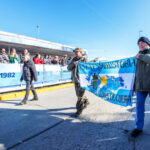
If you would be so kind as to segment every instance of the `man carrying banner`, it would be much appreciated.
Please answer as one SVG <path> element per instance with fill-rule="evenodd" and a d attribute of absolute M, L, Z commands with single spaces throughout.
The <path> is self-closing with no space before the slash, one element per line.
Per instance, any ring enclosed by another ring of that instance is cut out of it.
<path fill-rule="evenodd" d="M 78 62 L 87 62 L 86 58 L 84 58 L 82 52 L 84 51 L 80 48 L 75 48 L 77 49 L 74 49 L 75 56 L 72 60 L 68 66 L 68 70 L 72 72 L 71 80 L 72 78 L 72 80 L 75 84 L 75 88 L 76 94 L 78 99 L 76 105 L 77 112 L 75 113 L 75 117 L 78 117 L 82 112 L 85 107 L 86 109 L 86 107 L 89 103 L 87 97 L 84 95 L 85 91 L 85 90 L 80 87 L 79 77 L 78 72 Z"/>
<path fill-rule="evenodd" d="M 150 43 L 149 39 L 145 37 L 140 37 L 138 41 L 139 50 L 140 50 L 138 54 L 136 56 L 137 60 L 135 76 L 135 89 L 137 98 L 136 107 L 136 115 L 135 124 L 135 128 L 131 133 L 131 137 L 137 137 L 140 133 L 141 135 L 143 128 L 144 124 L 144 120 L 145 102 L 146 98 L 149 93 L 150 96 Z"/>
<path fill-rule="evenodd" d="M 30 89 L 31 89 L 34 96 L 34 99 L 33 97 L 32 101 L 34 100 L 38 100 L 38 97 L 36 92 L 32 83 L 33 80 L 33 78 L 36 83 L 37 81 L 37 74 L 34 62 L 31 60 L 30 61 L 30 57 L 28 53 L 27 55 L 24 56 L 24 60 L 23 71 L 20 81 L 22 82 L 22 80 L 25 80 L 26 82 L 26 94 L 24 98 L 21 102 L 21 104 L 26 104 L 29 96 L 29 93 Z"/>

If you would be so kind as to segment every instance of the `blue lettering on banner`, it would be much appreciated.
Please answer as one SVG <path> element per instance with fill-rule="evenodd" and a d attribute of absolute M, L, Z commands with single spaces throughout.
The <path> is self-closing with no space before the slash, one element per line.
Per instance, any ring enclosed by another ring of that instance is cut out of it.
<path fill-rule="evenodd" d="M 80 80 L 80 84 L 82 88 L 91 92 L 109 102 L 123 106 L 131 106 L 132 104 L 132 90 L 135 76 L 136 58 L 134 57 L 130 57 L 132 58 L 128 58 L 114 61 L 107 62 L 93 63 L 79 63 L 78 66 L 79 76 Z"/>
<path fill-rule="evenodd" d="M 44 68 L 45 65 L 35 65 L 37 70 L 38 81 L 37 82 L 33 82 L 34 84 L 39 85 L 46 83 L 54 83 L 52 84 L 58 83 L 62 81 L 66 81 L 70 80 L 71 82 L 71 74 L 67 69 L 63 70 L 65 68 L 58 65 L 56 69 L 56 67 L 52 65 L 47 66 L 53 69 L 50 70 L 52 71 L 47 70 L 47 72 Z M 0 72 L 0 88 L 3 89 L 10 87 L 16 87 L 21 86 L 20 80 L 22 72 L 21 74 L 21 72 L 23 65 L 7 64 L 0 64 L 0 68 L 2 68 L 2 70 Z M 26 84 L 24 80 L 22 83 L 22 85 L 24 85 Z M 13 65 L 13 70 L 12 68 Z M 61 69 L 62 67 L 63 69 Z"/>
<path fill-rule="evenodd" d="M 11 73 L 0 73 L 0 78 L 15 78 L 15 73 L 13 72 Z"/>
<path fill-rule="evenodd" d="M 5 73 L 0 73 L 0 88 L 10 87 L 14 86 L 12 87 L 16 86 L 20 86 L 20 82 L 21 72 L 9 72 Z"/>

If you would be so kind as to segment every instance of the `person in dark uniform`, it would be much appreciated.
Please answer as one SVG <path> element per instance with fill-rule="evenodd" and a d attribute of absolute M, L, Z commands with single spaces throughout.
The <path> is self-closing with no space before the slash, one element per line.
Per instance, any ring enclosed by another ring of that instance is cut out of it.
<path fill-rule="evenodd" d="M 89 103 L 88 99 L 87 98 L 84 94 L 85 94 L 85 90 L 80 87 L 79 77 L 78 72 L 78 62 L 87 62 L 86 58 L 84 58 L 82 52 L 84 51 L 80 48 L 77 48 L 74 50 L 75 56 L 70 63 L 67 68 L 68 70 L 72 72 L 72 74 L 71 78 L 75 85 L 75 89 L 76 93 L 78 99 L 77 100 L 76 106 L 77 112 L 75 113 L 75 117 L 79 116 L 82 112 L 85 107 L 86 109 L 86 107 Z"/>
<path fill-rule="evenodd" d="M 33 85 L 32 81 L 35 80 L 33 81 L 37 82 L 37 73 L 34 62 L 31 60 L 30 61 L 30 57 L 28 54 L 24 56 L 24 62 L 22 75 L 20 80 L 22 83 L 22 80 L 25 80 L 26 82 L 26 93 L 24 98 L 21 102 L 21 104 L 26 104 L 29 96 L 29 91 L 32 90 L 32 92 L 34 96 L 35 97 L 31 100 L 38 100 L 38 97 Z"/>

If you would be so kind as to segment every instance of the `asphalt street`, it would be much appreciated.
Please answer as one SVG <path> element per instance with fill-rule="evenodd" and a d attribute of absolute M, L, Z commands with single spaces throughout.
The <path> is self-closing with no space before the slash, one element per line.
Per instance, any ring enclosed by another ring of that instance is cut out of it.
<path fill-rule="evenodd" d="M 0 150 L 44 150 L 149 150 L 150 148 L 150 101 L 149 96 L 146 101 L 145 122 L 144 131 L 141 136 L 135 139 L 130 138 L 129 134 L 134 127 L 135 105 L 135 99 L 132 107 L 124 107 L 109 103 L 94 95 L 92 93 L 86 92 L 86 96 L 90 99 L 90 105 L 85 109 L 80 117 L 76 118 L 72 116 L 75 112 L 76 97 L 75 94 L 74 87 L 67 87 L 69 88 L 60 89 L 52 91 L 40 93 L 39 96 L 39 101 L 29 101 L 27 105 L 19 105 L 19 103 L 22 99 L 22 97 L 3 101 L 0 102 Z M 32 96 L 29 97 L 32 99 Z"/>

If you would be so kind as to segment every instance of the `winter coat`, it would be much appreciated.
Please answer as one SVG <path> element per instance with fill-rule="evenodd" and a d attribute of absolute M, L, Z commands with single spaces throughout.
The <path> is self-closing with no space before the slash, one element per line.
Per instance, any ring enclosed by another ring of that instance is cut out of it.
<path fill-rule="evenodd" d="M 135 76 L 135 90 L 138 91 L 150 91 L 150 49 L 145 49 L 147 50 L 141 51 L 139 53 L 139 59 L 137 59 L 136 69 Z"/>
<path fill-rule="evenodd" d="M 35 64 L 41 64 L 41 60 L 35 57 L 34 56 L 33 60 Z"/>
<path fill-rule="evenodd" d="M 7 54 L 5 53 L 0 53 L 0 63 L 9 63 L 9 59 Z M 7 58 L 4 58 L 5 57 Z"/>
<path fill-rule="evenodd" d="M 19 57 L 9 57 L 9 63 L 19 63 Z"/>
<path fill-rule="evenodd" d="M 28 81 L 32 81 L 34 79 L 36 82 L 37 80 L 37 73 L 34 62 L 32 60 L 28 60 L 30 61 L 24 62 L 22 75 L 20 80 L 22 81 L 23 80 Z"/>
<path fill-rule="evenodd" d="M 83 57 L 80 58 L 74 57 L 70 63 L 67 68 L 70 72 L 71 70 L 71 78 L 74 83 L 79 83 L 79 78 L 77 65 L 76 67 L 74 64 L 75 61 L 83 62 L 87 62 L 87 59 Z"/>
<path fill-rule="evenodd" d="M 54 64 L 59 64 L 57 60 L 52 60 L 51 63 Z"/>

